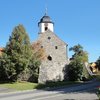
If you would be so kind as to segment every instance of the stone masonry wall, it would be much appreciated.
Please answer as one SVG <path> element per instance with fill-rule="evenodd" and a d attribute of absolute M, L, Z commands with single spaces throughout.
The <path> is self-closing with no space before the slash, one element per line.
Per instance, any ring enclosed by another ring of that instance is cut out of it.
<path fill-rule="evenodd" d="M 48 30 L 49 31 L 43 32 L 45 33 L 40 33 L 39 36 L 38 41 L 42 42 L 41 43 L 41 48 L 44 48 L 45 52 L 47 58 L 46 59 L 42 61 L 42 63 L 40 67 L 39 76 L 39 80 L 38 78 L 39 83 L 45 83 L 47 81 L 59 81 L 57 80 L 62 81 L 64 79 L 64 75 L 63 71 L 65 66 L 68 62 L 67 49 L 67 44 L 66 44 L 55 35 L 56 34 L 52 32 Z"/>

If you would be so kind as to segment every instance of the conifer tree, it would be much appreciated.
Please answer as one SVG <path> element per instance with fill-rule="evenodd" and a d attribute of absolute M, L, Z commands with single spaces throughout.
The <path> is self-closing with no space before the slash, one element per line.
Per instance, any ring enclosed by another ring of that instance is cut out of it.
<path fill-rule="evenodd" d="M 32 49 L 29 38 L 23 26 L 24 25 L 19 25 L 15 27 L 13 31 L 11 37 L 10 35 L 9 41 L 6 46 L 4 50 L 4 52 L 1 58 L 0 59 L 1 59 L 0 62 L 0 71 L 2 74 L 1 73 L 0 77 L 3 77 L 5 79 L 16 80 L 18 79 L 18 75 L 23 71 L 26 69 L 27 69 L 28 66 L 31 58 L 30 58 L 32 54 Z"/>

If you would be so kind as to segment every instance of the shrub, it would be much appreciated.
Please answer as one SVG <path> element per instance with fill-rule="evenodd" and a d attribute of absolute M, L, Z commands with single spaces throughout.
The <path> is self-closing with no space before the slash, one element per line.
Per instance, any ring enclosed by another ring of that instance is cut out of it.
<path fill-rule="evenodd" d="M 99 85 L 97 92 L 97 94 L 100 100 L 100 87 Z"/>
<path fill-rule="evenodd" d="M 81 80 L 83 69 L 83 64 L 82 64 L 76 59 L 77 60 L 73 60 L 67 67 L 68 76 L 68 80 L 73 81 Z"/>

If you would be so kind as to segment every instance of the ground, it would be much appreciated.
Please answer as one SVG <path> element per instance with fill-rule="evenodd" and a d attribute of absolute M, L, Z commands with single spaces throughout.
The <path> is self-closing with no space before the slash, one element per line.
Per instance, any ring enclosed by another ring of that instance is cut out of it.
<path fill-rule="evenodd" d="M 95 90 L 100 84 L 100 82 L 96 80 L 91 81 L 80 84 L 76 84 L 69 86 L 59 87 L 61 88 L 50 89 L 34 90 L 23 91 L 7 93 L 0 93 L 0 100 L 52 100 L 50 99 L 55 100 L 81 100 L 79 99 L 84 100 L 98 100 L 98 98 L 95 92 Z"/>

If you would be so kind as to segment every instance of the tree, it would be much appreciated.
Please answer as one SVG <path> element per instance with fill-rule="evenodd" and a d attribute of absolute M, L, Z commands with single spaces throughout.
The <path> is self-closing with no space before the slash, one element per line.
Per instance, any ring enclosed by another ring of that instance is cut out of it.
<path fill-rule="evenodd" d="M 30 58 L 32 53 L 32 49 L 29 38 L 23 26 L 21 25 L 19 25 L 15 27 L 13 31 L 11 37 L 10 35 L 9 41 L 6 46 L 4 50 L 4 52 L 1 58 L 0 63 L 0 71 L 2 71 L 1 77 L 5 78 L 6 79 L 12 80 L 16 80 L 18 79 L 18 75 L 26 69 L 27 69 L 29 63 L 31 58 Z"/>
<path fill-rule="evenodd" d="M 75 53 L 72 55 L 72 59 L 73 59 L 78 56 L 80 58 L 81 62 L 86 63 L 84 62 L 88 62 L 88 53 L 82 49 L 84 48 L 79 44 L 77 45 L 76 45 L 70 48 L 69 51 L 73 51 Z"/>
<path fill-rule="evenodd" d="M 77 45 L 76 45 L 70 48 L 69 51 L 74 51 L 75 53 L 76 54 L 77 54 L 83 50 L 83 47 L 79 44 Z"/>
<path fill-rule="evenodd" d="M 38 42 L 34 42 L 32 45 L 33 52 L 31 56 L 33 58 L 30 60 L 29 67 L 28 67 L 30 71 L 32 78 L 31 76 L 30 81 L 38 82 L 39 70 L 39 66 L 41 65 L 41 61 L 44 60 L 45 60 L 46 57 L 45 52 L 43 48 L 41 48 L 41 43 L 39 40 Z"/>
<path fill-rule="evenodd" d="M 83 65 L 84 64 L 80 63 L 80 59 L 76 58 L 71 62 L 70 63 L 67 67 L 67 70 L 68 74 L 67 72 L 68 78 L 68 80 L 72 81 L 76 81 L 81 80 L 82 76 L 83 69 Z"/>
<path fill-rule="evenodd" d="M 68 75 L 70 80 L 74 80 L 80 79 L 83 75 L 83 77 L 87 77 L 88 79 L 89 75 L 88 72 L 85 66 L 85 62 L 88 62 L 88 56 L 87 52 L 83 50 L 83 47 L 79 44 L 74 46 L 69 49 L 70 51 L 74 51 L 74 55 L 73 53 L 71 60 L 72 59 L 69 65 L 68 66 Z M 72 75 L 70 74 L 73 73 Z M 74 78 L 75 76 L 75 79 Z"/>
<path fill-rule="evenodd" d="M 12 75 L 12 73 L 15 74 L 15 68 L 14 70 L 13 65 L 10 60 L 9 55 L 8 57 L 6 53 L 3 53 L 1 57 L 0 55 L 0 81 L 7 81 L 9 78 L 10 80 L 10 78 Z M 10 67 L 9 68 L 9 66 L 10 66 Z"/>

